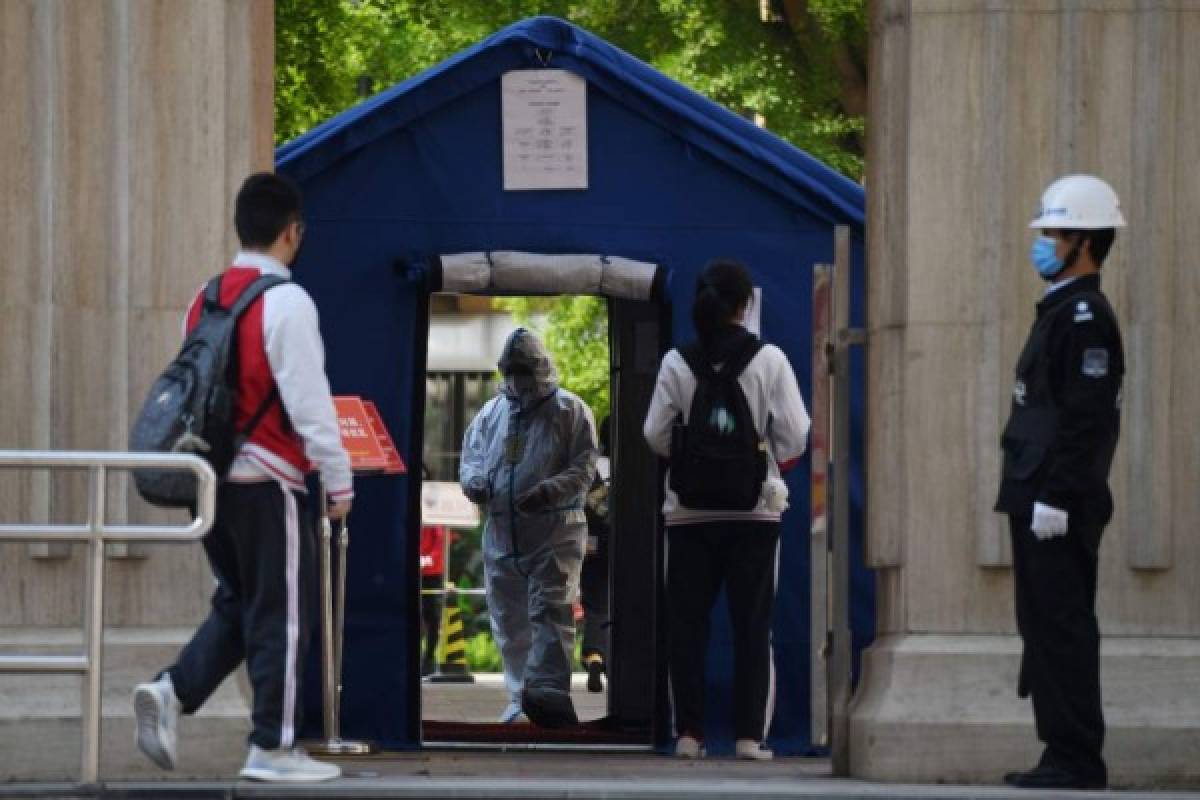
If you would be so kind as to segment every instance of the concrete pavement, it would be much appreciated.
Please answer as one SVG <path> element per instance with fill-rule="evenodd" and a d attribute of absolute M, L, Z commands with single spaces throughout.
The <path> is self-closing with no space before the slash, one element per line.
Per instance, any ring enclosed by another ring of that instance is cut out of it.
<path fill-rule="evenodd" d="M 990 800 L 1042 798 L 1152 798 L 1156 800 L 1200 800 L 1200 792 L 1025 792 L 998 786 L 922 786 L 872 783 L 831 777 L 828 762 L 820 759 L 781 759 L 763 764 L 714 759 L 690 763 L 652 754 L 619 754 L 599 752 L 506 752 L 494 751 L 434 751 L 340 760 L 346 776 L 337 781 L 318 785 L 284 786 L 242 782 L 114 783 L 104 786 L 104 797 L 129 798 L 312 798 L 458 798 L 539 800 L 553 798 L 649 798 L 656 800 L 695 798 L 738 798 L 745 800 L 828 797 L 872 800 L 888 797 L 922 800 Z M 0 797 L 54 797 L 69 798 L 94 796 L 63 785 L 0 785 Z"/>

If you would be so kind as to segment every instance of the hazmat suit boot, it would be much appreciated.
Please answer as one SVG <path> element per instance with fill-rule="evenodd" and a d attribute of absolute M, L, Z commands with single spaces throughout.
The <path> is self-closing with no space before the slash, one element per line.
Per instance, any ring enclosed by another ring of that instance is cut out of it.
<path fill-rule="evenodd" d="M 501 713 L 497 721 L 503 724 L 514 724 L 520 722 L 524 716 L 520 702 L 514 701 L 509 703 Z"/>
<path fill-rule="evenodd" d="M 578 726 L 579 721 L 569 692 L 549 687 L 526 687 L 522 693 L 522 710 L 534 725 L 545 728 L 558 729 Z"/>

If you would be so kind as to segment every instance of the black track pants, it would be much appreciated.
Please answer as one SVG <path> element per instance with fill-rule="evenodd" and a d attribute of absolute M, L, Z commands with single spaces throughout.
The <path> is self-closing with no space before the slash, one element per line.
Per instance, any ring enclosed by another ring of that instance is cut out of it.
<path fill-rule="evenodd" d="M 1041 764 L 1056 766 L 1086 779 L 1106 780 L 1106 768 L 1102 755 L 1105 727 L 1102 711 L 1099 672 L 1099 629 L 1094 609 L 1097 583 L 1097 551 L 1102 529 L 1072 527 L 1066 535 L 1039 542 L 1030 529 L 1030 518 L 1011 516 L 1010 525 L 1013 546 L 1017 624 L 1023 643 L 1019 693 L 1032 696 L 1038 737 L 1046 745 Z"/>
<path fill-rule="evenodd" d="M 668 527 L 667 594 L 669 637 L 669 669 L 677 734 L 703 738 L 705 677 L 704 668 L 712 607 L 722 587 L 726 589 L 734 638 L 734 722 L 736 739 L 765 740 L 773 705 L 773 671 L 770 630 L 775 588 L 779 523 L 770 522 L 716 522 Z"/>
<path fill-rule="evenodd" d="M 584 615 L 581 650 L 581 655 L 585 657 L 596 653 L 607 664 L 610 636 L 610 614 L 609 555 L 606 541 L 603 541 L 595 553 L 585 557 L 581 570 L 580 587 L 580 600 Z"/>
<path fill-rule="evenodd" d="M 311 523 L 305 511 L 306 498 L 272 483 L 224 484 L 219 488 L 216 521 L 202 542 L 217 582 L 210 612 L 168 671 L 185 713 L 195 712 L 245 658 L 254 696 L 250 742 L 266 749 L 292 746 L 301 723 L 302 670 L 308 645 L 310 599 L 315 587 L 315 541 Z"/>

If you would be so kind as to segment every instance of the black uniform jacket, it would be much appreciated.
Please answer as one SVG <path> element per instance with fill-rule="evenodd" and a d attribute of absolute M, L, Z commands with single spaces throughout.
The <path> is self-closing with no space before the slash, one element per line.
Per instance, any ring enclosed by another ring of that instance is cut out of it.
<path fill-rule="evenodd" d="M 1017 363 L 1010 417 L 1001 438 L 1004 460 L 1001 484 L 995 511 L 1028 517 L 1035 501 L 1067 511 L 1073 521 L 1103 527 L 1112 517 L 1112 500 L 1107 480 L 1118 437 L 1124 355 L 1116 317 L 1100 288 L 1099 274 L 1080 277 L 1049 294 L 1037 307 L 1037 318 Z"/>

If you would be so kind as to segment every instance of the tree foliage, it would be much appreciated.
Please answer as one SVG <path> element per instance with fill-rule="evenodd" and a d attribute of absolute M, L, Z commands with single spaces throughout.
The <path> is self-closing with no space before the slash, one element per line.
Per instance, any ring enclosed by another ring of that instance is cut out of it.
<path fill-rule="evenodd" d="M 368 0 L 276 0 L 276 138 L 286 142 L 372 93 L 411 76 L 517 20 L 539 14 L 555 15 L 579 24 L 738 113 L 761 116 L 769 129 L 857 180 L 862 173 L 866 37 L 865 0 L 771 0 L 765 22 L 757 0 Z"/>
<path fill-rule="evenodd" d="M 765 18 L 760 0 L 276 0 L 276 69 L 275 114 L 277 143 L 290 140 L 379 90 L 410 77 L 520 19 L 541 14 L 559 16 L 592 31 L 672 77 L 743 115 L 762 117 L 767 128 L 854 179 L 862 178 L 867 34 L 865 0 L 767 0 Z M 565 385 L 591 405 L 598 421 L 609 412 L 609 358 L 606 302 L 596 297 L 568 297 L 551 299 L 511 298 L 496 303 L 540 330 L 556 360 Z"/>

